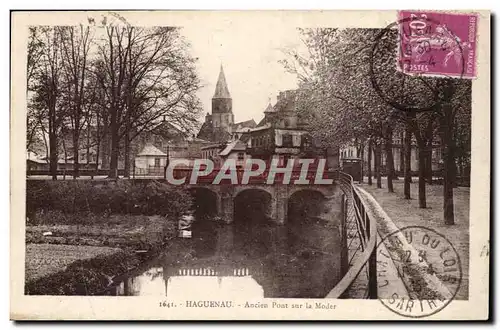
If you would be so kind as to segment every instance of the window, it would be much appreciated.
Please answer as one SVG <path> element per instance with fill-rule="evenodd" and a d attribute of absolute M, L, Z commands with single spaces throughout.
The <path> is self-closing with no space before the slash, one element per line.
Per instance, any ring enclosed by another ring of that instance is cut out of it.
<path fill-rule="evenodd" d="M 284 134 L 282 138 L 283 142 L 283 147 L 292 147 L 293 142 L 292 140 L 292 136 L 288 134 Z"/>
<path fill-rule="evenodd" d="M 156 158 L 154 159 L 155 165 L 153 166 L 157 167 L 160 167 L 160 158 Z"/>
<path fill-rule="evenodd" d="M 310 147 L 311 145 L 310 140 L 309 142 L 309 137 L 304 135 L 302 135 L 301 140 L 302 146 L 305 147 Z"/>
<path fill-rule="evenodd" d="M 238 160 L 244 160 L 244 153 L 242 152 L 238 152 L 238 155 L 237 153 Z"/>

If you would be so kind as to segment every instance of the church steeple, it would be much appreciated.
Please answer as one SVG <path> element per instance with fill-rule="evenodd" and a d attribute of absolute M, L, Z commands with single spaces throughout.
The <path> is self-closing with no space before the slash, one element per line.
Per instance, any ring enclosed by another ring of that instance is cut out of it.
<path fill-rule="evenodd" d="M 215 91 L 213 98 L 222 99 L 229 99 L 231 98 L 227 85 L 222 65 L 221 63 L 220 71 Z"/>

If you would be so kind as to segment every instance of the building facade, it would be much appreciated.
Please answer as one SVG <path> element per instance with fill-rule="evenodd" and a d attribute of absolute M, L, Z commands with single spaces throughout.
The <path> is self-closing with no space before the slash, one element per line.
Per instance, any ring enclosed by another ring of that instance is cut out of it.
<path fill-rule="evenodd" d="M 366 170 L 368 166 L 368 148 L 366 142 L 363 149 L 360 145 L 357 146 L 353 143 L 346 145 L 340 149 L 340 159 L 359 158 L 363 160 L 363 166 Z M 402 135 L 394 135 L 392 143 L 392 150 L 394 161 L 394 169 L 398 174 L 402 174 L 404 171 L 404 150 L 403 139 Z M 442 148 L 440 143 L 437 140 L 432 143 L 432 150 L 431 163 L 432 171 L 440 171 L 443 166 Z M 411 145 L 411 151 L 410 164 L 412 172 L 418 172 L 419 167 L 418 148 L 414 138 Z M 384 148 L 382 148 L 381 166 L 383 173 L 387 165 L 387 156 Z M 372 152 L 372 169 L 374 166 L 374 155 Z"/>

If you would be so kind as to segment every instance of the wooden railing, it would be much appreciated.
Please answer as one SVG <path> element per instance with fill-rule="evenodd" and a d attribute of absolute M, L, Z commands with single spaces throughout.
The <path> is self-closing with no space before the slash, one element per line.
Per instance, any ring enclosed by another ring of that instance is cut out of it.
<path fill-rule="evenodd" d="M 344 227 L 344 251 L 343 255 L 346 263 L 344 276 L 329 293 L 325 298 L 362 298 L 377 299 L 376 247 L 377 243 L 377 239 L 376 222 L 368 214 L 365 209 L 365 205 L 356 186 L 354 185 L 352 177 L 346 173 L 340 172 L 339 175 L 340 186 L 344 194 L 343 205 Z"/>

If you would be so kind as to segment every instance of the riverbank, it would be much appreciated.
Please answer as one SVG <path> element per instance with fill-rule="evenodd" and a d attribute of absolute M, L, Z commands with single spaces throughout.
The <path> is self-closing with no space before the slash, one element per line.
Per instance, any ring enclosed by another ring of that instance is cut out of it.
<path fill-rule="evenodd" d="M 66 269 L 66 267 L 76 261 L 94 258 L 98 256 L 107 256 L 121 251 L 121 249 L 116 248 L 89 246 L 60 245 L 46 244 L 27 244 L 26 247 L 25 267 L 26 277 L 26 281 L 30 282 Z"/>
<path fill-rule="evenodd" d="M 107 288 L 112 282 L 114 278 L 132 270 L 148 259 L 156 256 L 163 246 L 177 234 L 177 224 L 173 219 L 160 216 L 128 215 L 99 216 L 91 215 L 75 215 L 74 219 L 84 219 L 83 224 L 57 224 L 27 225 L 26 230 L 26 267 L 25 290 L 26 294 L 43 295 L 91 295 L 98 294 Z M 55 214 L 49 212 L 37 217 L 42 220 Z"/>
<path fill-rule="evenodd" d="M 119 250 L 113 253 L 109 250 L 96 250 L 100 252 L 106 251 L 105 253 L 86 259 L 78 259 L 82 257 L 90 256 L 89 251 L 89 247 L 78 247 L 86 251 L 76 250 L 74 246 L 60 245 L 56 248 L 49 244 L 50 247 L 45 246 L 41 250 L 39 245 L 31 246 L 27 247 L 31 249 L 34 248 L 39 251 L 44 251 L 41 255 L 37 254 L 35 260 L 51 260 L 60 265 L 61 259 L 54 256 L 54 252 L 58 251 L 65 254 L 71 251 L 78 253 L 75 257 L 77 260 L 64 267 L 64 269 L 27 282 L 25 285 L 25 294 L 30 295 L 95 295 L 104 290 L 112 284 L 115 277 L 125 273 L 137 267 L 145 260 L 145 256 L 142 256 L 130 250 Z M 27 260 L 27 264 L 33 264 L 33 258 L 31 261 Z"/>

